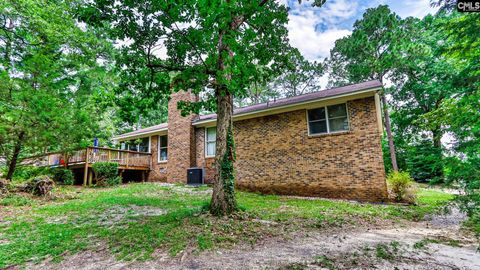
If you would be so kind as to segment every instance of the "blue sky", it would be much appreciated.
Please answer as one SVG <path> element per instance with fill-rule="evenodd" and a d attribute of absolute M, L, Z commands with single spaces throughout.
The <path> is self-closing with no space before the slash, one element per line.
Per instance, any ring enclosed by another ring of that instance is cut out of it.
<path fill-rule="evenodd" d="M 435 13 L 435 9 L 430 7 L 429 0 L 406 0 L 402 1 L 388 0 L 362 0 L 358 1 L 336 0 L 327 0 L 327 2 L 323 7 L 319 8 L 311 6 L 311 1 L 304 1 L 300 6 L 297 0 L 279 0 L 290 7 L 289 19 L 290 19 L 288 26 L 290 42 L 293 46 L 298 48 L 307 59 L 312 60 L 318 60 L 327 57 L 336 40 L 351 33 L 352 27 L 355 21 L 361 17 L 367 8 L 375 7 L 381 4 L 388 4 L 392 10 L 403 18 L 411 16 L 420 18 L 430 13 Z"/>

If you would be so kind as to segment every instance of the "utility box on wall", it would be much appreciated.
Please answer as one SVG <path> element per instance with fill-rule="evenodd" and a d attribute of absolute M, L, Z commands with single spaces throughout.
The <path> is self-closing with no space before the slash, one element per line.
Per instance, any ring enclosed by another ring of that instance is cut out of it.
<path fill-rule="evenodd" d="M 189 168 L 187 171 L 187 184 L 190 185 L 203 185 L 204 183 L 204 169 L 202 168 Z"/>

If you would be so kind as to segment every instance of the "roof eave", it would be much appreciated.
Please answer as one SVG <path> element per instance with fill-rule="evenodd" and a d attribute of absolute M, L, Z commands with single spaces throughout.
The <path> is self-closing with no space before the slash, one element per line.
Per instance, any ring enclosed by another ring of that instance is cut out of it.
<path fill-rule="evenodd" d="M 168 128 L 163 128 L 161 129 L 154 130 L 128 135 L 129 134 L 120 135 L 113 137 L 112 140 L 119 141 L 119 140 L 132 139 L 142 138 L 154 135 L 160 134 L 168 130 Z"/>
<path fill-rule="evenodd" d="M 281 110 L 292 111 L 298 109 L 300 109 L 306 105 L 324 102 L 330 101 L 334 99 L 347 98 L 351 97 L 353 99 L 369 93 L 373 94 L 381 90 L 383 86 L 378 86 L 366 89 L 349 93 L 341 94 L 327 97 L 319 99 L 314 99 L 302 102 L 292 104 L 288 104 L 283 106 L 278 106 L 250 112 L 235 114 L 233 117 L 234 120 L 238 120 L 240 118 L 252 118 L 257 117 L 254 115 L 268 115 L 270 111 L 272 115 L 278 112 L 275 111 L 280 111 L 285 112 Z M 211 119 L 199 120 L 191 124 L 195 126 L 205 126 L 212 123 L 216 122 L 216 117 Z"/>

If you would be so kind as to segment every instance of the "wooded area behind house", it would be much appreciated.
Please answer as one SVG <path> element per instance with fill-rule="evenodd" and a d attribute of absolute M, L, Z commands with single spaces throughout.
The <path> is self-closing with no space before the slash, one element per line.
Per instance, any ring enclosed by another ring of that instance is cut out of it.
<path fill-rule="evenodd" d="M 96 137 L 102 146 L 113 146 L 110 140 L 113 135 L 166 121 L 167 103 L 170 92 L 188 88 L 201 96 L 198 102 L 182 102 L 177 105 L 185 112 L 217 112 L 221 124 L 217 124 L 217 165 L 226 169 L 218 177 L 220 186 L 233 190 L 234 143 L 231 139 L 231 106 L 253 104 L 281 97 L 295 96 L 322 89 L 320 76 L 329 76 L 329 85 L 336 86 L 376 79 L 384 83 L 383 103 L 386 132 L 384 139 L 384 154 L 387 170 L 397 169 L 409 172 L 417 182 L 458 184 L 467 190 L 468 209 L 470 213 L 478 212 L 480 163 L 480 69 L 479 64 L 480 18 L 478 13 L 460 13 L 453 10 L 452 1 L 432 1 L 441 8 L 437 13 L 423 18 L 402 18 L 383 5 L 368 9 L 360 20 L 356 21 L 351 34 L 336 41 L 329 58 L 315 62 L 307 61 L 299 51 L 288 43 L 287 31 L 288 9 L 274 1 L 247 1 L 243 4 L 226 1 L 186 1 L 182 4 L 175 1 L 150 1 L 117 3 L 109 0 L 85 1 L 60 1 L 7 0 L 1 3 L 0 28 L 0 160 L 4 160 L 3 177 L 10 179 L 15 178 L 15 171 L 21 171 L 20 161 L 28 156 L 57 151 L 67 153 L 93 144 Z M 325 1 L 310 1 L 320 8 Z"/>

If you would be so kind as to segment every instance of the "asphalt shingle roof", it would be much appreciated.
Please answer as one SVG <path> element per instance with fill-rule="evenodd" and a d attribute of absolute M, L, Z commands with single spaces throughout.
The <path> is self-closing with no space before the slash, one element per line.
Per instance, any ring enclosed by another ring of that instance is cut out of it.
<path fill-rule="evenodd" d="M 379 88 L 382 87 L 382 83 L 378 80 L 374 80 L 361 83 L 349 85 L 322 90 L 315 92 L 292 97 L 280 99 L 259 104 L 234 109 L 234 115 L 238 115 L 260 111 L 264 111 L 264 110 L 306 102 L 330 98 L 347 94 L 352 94 L 356 92 L 361 92 L 366 90 Z M 168 123 L 163 123 L 161 124 L 118 135 L 117 138 L 132 137 L 146 133 L 152 133 L 158 131 L 163 130 L 168 128 Z M 206 121 L 216 119 L 216 114 L 200 115 L 193 123 L 201 121 Z"/>

